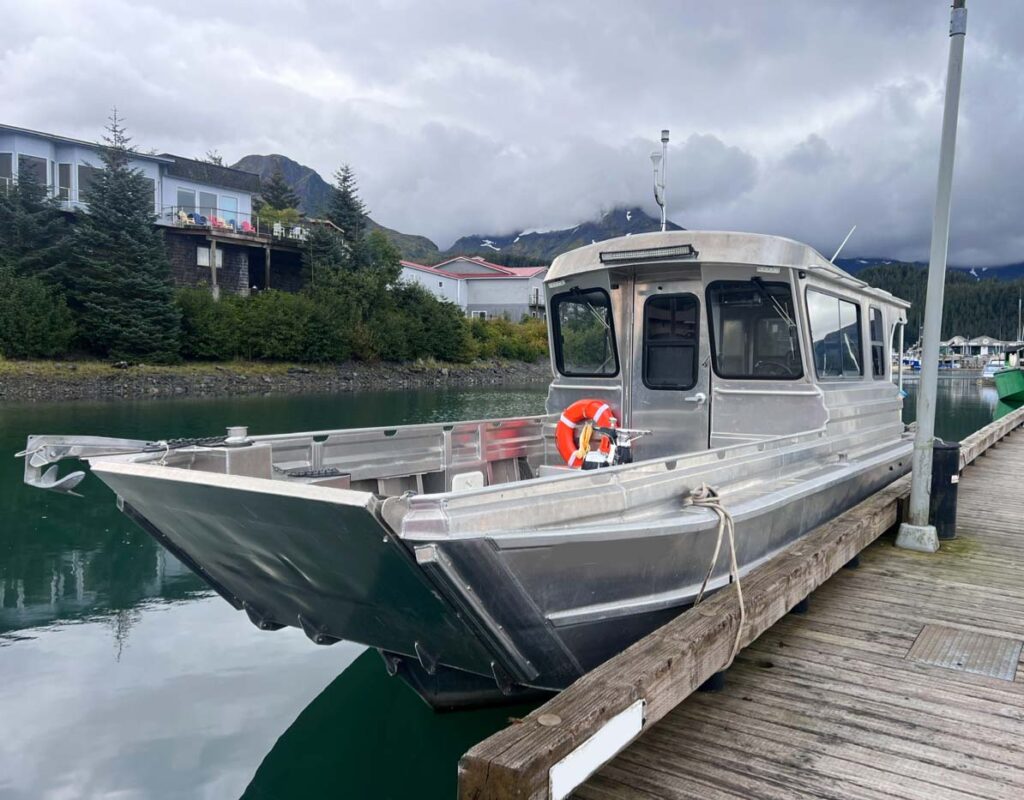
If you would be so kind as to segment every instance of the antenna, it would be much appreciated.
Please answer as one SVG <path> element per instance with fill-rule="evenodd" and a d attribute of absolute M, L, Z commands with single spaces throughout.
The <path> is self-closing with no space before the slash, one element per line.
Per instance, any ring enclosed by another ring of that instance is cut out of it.
<path fill-rule="evenodd" d="M 830 263 L 834 263 L 836 259 L 853 234 L 857 227 L 856 223 L 850 230 L 839 246 L 830 260 Z"/>
<path fill-rule="evenodd" d="M 650 157 L 652 162 L 654 175 L 654 193 L 656 202 L 661 209 L 661 231 L 665 232 L 667 219 L 666 204 L 666 177 L 667 155 L 667 146 L 669 139 L 669 130 L 663 129 L 661 133 L 662 150 L 652 152 Z"/>

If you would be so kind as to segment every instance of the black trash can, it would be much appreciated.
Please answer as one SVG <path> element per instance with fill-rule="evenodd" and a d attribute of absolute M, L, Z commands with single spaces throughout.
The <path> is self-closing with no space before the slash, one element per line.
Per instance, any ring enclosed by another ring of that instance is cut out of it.
<path fill-rule="evenodd" d="M 935 527 L 939 539 L 952 539 L 956 537 L 956 522 L 959 479 L 959 466 L 960 444 L 956 442 L 949 442 L 936 438 L 933 445 L 933 453 L 929 523 Z"/>

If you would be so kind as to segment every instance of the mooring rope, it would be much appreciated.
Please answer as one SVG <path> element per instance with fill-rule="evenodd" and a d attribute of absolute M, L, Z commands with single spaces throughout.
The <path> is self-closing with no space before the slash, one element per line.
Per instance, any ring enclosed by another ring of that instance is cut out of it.
<path fill-rule="evenodd" d="M 745 609 L 736 554 L 734 521 L 729 511 L 722 506 L 718 493 L 706 483 L 702 484 L 692 491 L 684 504 L 709 509 L 715 513 L 718 519 L 717 538 L 713 554 L 699 592 L 693 604 L 695 608 L 702 600 L 718 559 L 724 535 L 728 536 L 730 555 L 730 575 L 736 588 L 740 614 L 739 621 L 732 649 L 728 661 L 723 669 L 731 665 L 739 651 L 742 634 L 745 626 Z"/>

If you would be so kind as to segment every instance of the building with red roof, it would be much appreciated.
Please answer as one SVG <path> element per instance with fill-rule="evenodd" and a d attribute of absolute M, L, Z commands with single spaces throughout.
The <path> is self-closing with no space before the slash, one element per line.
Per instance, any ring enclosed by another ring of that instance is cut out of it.
<path fill-rule="evenodd" d="M 524 316 L 545 317 L 543 279 L 547 270 L 546 266 L 523 267 L 508 267 L 491 263 L 480 257 L 458 256 L 432 266 L 423 265 L 408 261 L 402 261 L 402 279 L 407 282 L 419 284 L 440 298 L 454 303 L 464 310 L 467 316 L 489 318 L 501 317 L 516 321 Z"/>

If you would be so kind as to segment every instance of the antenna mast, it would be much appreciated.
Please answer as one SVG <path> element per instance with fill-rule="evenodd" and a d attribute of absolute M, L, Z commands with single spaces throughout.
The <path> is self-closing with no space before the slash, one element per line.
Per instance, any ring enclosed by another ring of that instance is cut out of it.
<path fill-rule="evenodd" d="M 654 191 L 655 199 L 661 210 L 661 231 L 665 233 L 667 224 L 666 197 L 666 177 L 667 155 L 667 145 L 669 141 L 669 130 L 663 129 L 661 133 L 662 152 L 654 151 L 651 155 L 654 174 Z"/>
<path fill-rule="evenodd" d="M 857 227 L 856 223 L 850 230 L 839 246 L 830 260 L 830 263 L 834 263 L 839 254 L 847 243 L 853 234 Z"/>

